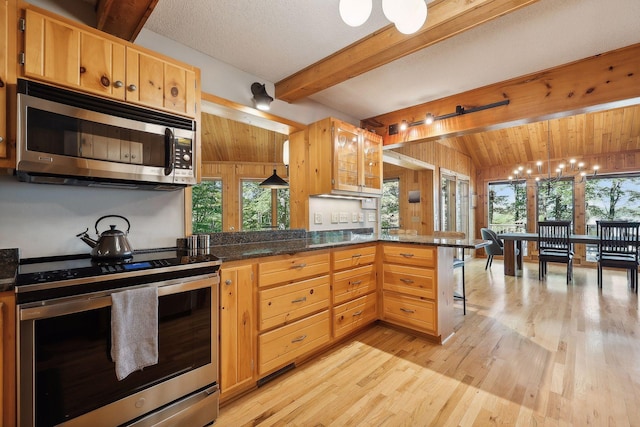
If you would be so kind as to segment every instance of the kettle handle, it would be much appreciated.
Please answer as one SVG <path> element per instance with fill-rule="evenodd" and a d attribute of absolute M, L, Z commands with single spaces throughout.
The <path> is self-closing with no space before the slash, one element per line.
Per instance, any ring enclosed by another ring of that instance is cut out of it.
<path fill-rule="evenodd" d="M 119 215 L 111 214 L 113 215 L 106 215 L 101 217 L 96 221 L 95 225 L 96 235 L 100 235 L 98 231 L 98 223 L 102 220 L 109 217 L 115 217 L 123 219 L 127 224 L 127 227 L 126 234 L 128 234 L 130 229 L 130 223 L 128 219 L 123 216 Z"/>

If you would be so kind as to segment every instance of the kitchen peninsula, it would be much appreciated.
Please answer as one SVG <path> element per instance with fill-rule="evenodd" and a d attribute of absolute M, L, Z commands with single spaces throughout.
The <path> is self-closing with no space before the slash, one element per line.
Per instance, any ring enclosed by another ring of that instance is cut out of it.
<path fill-rule="evenodd" d="M 442 344 L 454 333 L 454 308 L 453 299 L 455 284 L 452 261 L 456 249 L 478 249 L 489 243 L 482 240 L 448 239 L 421 236 L 374 234 L 371 228 L 339 231 L 309 232 L 298 230 L 211 234 L 210 253 L 222 258 L 220 302 L 221 316 L 221 398 L 223 402 L 248 390 L 316 355 L 330 346 L 347 339 L 362 328 L 378 320 L 425 336 Z"/>

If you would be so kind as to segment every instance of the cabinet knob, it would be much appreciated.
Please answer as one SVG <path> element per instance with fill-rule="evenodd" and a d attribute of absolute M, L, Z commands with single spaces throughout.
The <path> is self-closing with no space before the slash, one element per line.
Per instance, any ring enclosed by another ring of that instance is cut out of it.
<path fill-rule="evenodd" d="M 230 279 L 226 279 L 225 281 L 225 285 L 230 285 L 232 284 L 232 280 Z"/>
<path fill-rule="evenodd" d="M 137 90 L 137 86 L 133 84 L 131 84 L 128 86 L 128 90 L 133 92 Z"/>
<path fill-rule="evenodd" d="M 124 85 L 122 81 L 118 80 L 114 82 L 114 87 L 119 88 L 123 87 L 123 85 Z"/>
<path fill-rule="evenodd" d="M 0 143 L 4 141 L 4 139 L 1 135 L 0 138 Z"/>

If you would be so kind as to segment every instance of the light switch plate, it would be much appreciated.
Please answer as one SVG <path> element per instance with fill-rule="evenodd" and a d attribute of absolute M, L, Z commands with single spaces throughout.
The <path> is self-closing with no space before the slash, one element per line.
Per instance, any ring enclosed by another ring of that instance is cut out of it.
<path fill-rule="evenodd" d="M 322 224 L 323 222 L 323 216 L 321 212 L 316 212 L 314 215 L 314 224 Z"/>
<path fill-rule="evenodd" d="M 354 223 L 358 222 L 358 213 L 356 212 L 352 212 L 352 222 Z"/>
<path fill-rule="evenodd" d="M 362 212 L 358 214 L 358 221 L 360 222 L 364 222 L 364 212 L 363 214 Z"/>
<path fill-rule="evenodd" d="M 339 221 L 341 223 L 348 223 L 348 213 L 346 212 L 340 212 Z"/>
<path fill-rule="evenodd" d="M 370 212 L 367 214 L 367 218 L 369 222 L 375 222 L 376 220 L 376 214 L 374 212 Z"/>
<path fill-rule="evenodd" d="M 339 222 L 339 213 L 337 212 L 332 212 L 331 215 L 331 223 L 335 224 Z"/>

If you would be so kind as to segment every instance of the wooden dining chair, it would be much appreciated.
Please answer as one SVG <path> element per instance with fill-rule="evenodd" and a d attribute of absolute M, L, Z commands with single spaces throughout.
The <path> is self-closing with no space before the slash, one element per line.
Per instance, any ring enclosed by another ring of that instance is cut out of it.
<path fill-rule="evenodd" d="M 640 222 L 614 221 L 597 221 L 598 232 L 600 239 L 597 260 L 597 277 L 598 287 L 602 289 L 602 273 L 603 267 L 622 269 L 628 269 L 628 283 L 634 292 L 638 293 L 638 268 L 640 264 L 639 260 L 640 240 Z"/>
<path fill-rule="evenodd" d="M 538 226 L 539 274 L 539 280 L 541 280 L 547 275 L 547 262 L 562 263 L 567 264 L 567 269 L 566 280 L 568 285 L 573 279 L 573 253 L 570 240 L 571 228 L 571 221 L 539 221 Z"/>
<path fill-rule="evenodd" d="M 461 268 L 462 274 L 462 295 L 454 294 L 454 299 L 462 300 L 463 304 L 463 314 L 466 315 L 466 292 L 465 288 L 464 249 L 462 249 L 462 257 L 454 256 L 453 263 L 453 269 Z M 467 238 L 465 232 L 444 231 L 433 231 L 433 237 L 438 238 L 463 239 Z"/>

